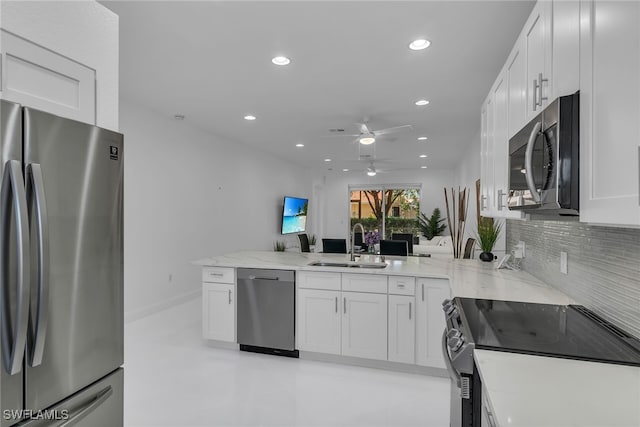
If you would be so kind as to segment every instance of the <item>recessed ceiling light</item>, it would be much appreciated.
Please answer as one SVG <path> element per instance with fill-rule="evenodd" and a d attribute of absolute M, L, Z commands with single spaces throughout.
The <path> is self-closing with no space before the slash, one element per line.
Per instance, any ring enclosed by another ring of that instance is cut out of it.
<path fill-rule="evenodd" d="M 426 169 L 428 167 L 426 166 L 421 166 L 422 169 Z"/>
<path fill-rule="evenodd" d="M 299 143 L 295 145 L 297 146 L 295 147 L 304 147 L 304 144 Z"/>
<path fill-rule="evenodd" d="M 431 42 L 425 39 L 416 39 L 409 44 L 409 48 L 412 50 L 421 50 L 425 49 L 430 46 Z"/>
<path fill-rule="evenodd" d="M 244 119 L 248 121 L 251 121 L 256 120 L 256 116 L 251 115 L 248 115 L 244 116 Z"/>
<path fill-rule="evenodd" d="M 523 174 L 526 174 L 526 169 L 522 168 L 524 169 L 522 169 L 519 171 Z"/>
<path fill-rule="evenodd" d="M 291 63 L 291 61 L 288 57 L 282 56 L 277 56 L 272 59 L 272 63 L 276 65 L 282 66 L 287 65 Z"/>
<path fill-rule="evenodd" d="M 420 136 L 422 137 L 418 137 L 417 140 L 422 141 L 424 141 L 428 139 L 426 136 Z"/>
<path fill-rule="evenodd" d="M 350 169 L 346 169 L 346 168 L 341 171 L 346 172 L 350 171 L 348 170 Z"/>
<path fill-rule="evenodd" d="M 364 136 L 359 139 L 359 142 L 364 145 L 369 145 L 374 143 L 375 142 L 375 138 L 371 136 Z"/>
<path fill-rule="evenodd" d="M 373 171 L 368 171 L 367 174 L 369 176 L 374 176 L 376 175 L 376 171 L 375 171 L 371 170 Z"/>
<path fill-rule="evenodd" d="M 426 158 L 428 156 L 426 154 L 422 154 L 418 157 L 422 158 Z"/>
<path fill-rule="evenodd" d="M 185 119 L 185 116 L 181 114 L 176 114 L 175 116 L 174 114 L 174 119 L 180 121 Z"/>
<path fill-rule="evenodd" d="M 331 159 L 329 158 L 325 158 L 324 161 L 327 162 L 331 162 Z"/>
<path fill-rule="evenodd" d="M 429 101 L 424 99 L 422 99 L 415 102 L 415 105 L 420 106 L 424 106 L 429 104 Z"/>

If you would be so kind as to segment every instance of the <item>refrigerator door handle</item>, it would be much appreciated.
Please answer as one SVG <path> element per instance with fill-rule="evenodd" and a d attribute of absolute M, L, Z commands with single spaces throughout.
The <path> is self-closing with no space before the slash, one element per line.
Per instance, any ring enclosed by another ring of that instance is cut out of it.
<path fill-rule="evenodd" d="M 98 393 L 84 405 L 78 409 L 78 412 L 70 416 L 65 422 L 61 423 L 58 427 L 71 427 L 75 425 L 105 402 L 108 398 L 112 396 L 114 392 L 112 386 L 109 386 Z"/>
<path fill-rule="evenodd" d="M 13 193 L 13 206 L 16 222 L 18 267 L 17 274 L 17 284 L 15 315 L 15 319 L 9 319 L 11 311 L 7 299 L 10 291 L 5 288 L 0 292 L 1 304 L 3 314 L 2 325 L 2 351 L 3 361 L 9 374 L 14 375 L 21 371 L 28 327 L 30 291 L 29 238 L 28 221 L 26 195 L 21 163 L 16 160 L 10 160 L 5 163 L 5 168 L 0 191 L 0 216 L 2 220 L 0 227 L 0 277 L 5 286 L 9 286 L 8 262 L 10 249 L 8 232 L 11 224 L 9 202 Z"/>
<path fill-rule="evenodd" d="M 32 203 L 35 203 L 36 222 L 38 267 L 37 272 L 37 305 L 35 313 L 35 325 L 32 332 L 32 347 L 29 360 L 30 366 L 35 367 L 41 364 L 46 336 L 48 320 L 49 282 L 49 238 L 48 219 L 44 189 L 44 183 L 40 164 L 33 163 L 27 166 L 27 197 L 30 213 L 32 209 Z"/>

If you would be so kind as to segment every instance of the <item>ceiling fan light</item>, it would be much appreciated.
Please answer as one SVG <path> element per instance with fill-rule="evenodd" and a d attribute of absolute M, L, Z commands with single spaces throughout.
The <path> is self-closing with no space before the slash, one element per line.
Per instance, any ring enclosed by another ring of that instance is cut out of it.
<path fill-rule="evenodd" d="M 375 170 L 369 170 L 368 172 L 367 170 L 367 175 L 370 176 L 375 176 L 377 174 Z"/>
<path fill-rule="evenodd" d="M 364 136 L 359 139 L 359 142 L 364 145 L 369 145 L 374 143 L 375 142 L 375 138 L 371 136 Z"/>

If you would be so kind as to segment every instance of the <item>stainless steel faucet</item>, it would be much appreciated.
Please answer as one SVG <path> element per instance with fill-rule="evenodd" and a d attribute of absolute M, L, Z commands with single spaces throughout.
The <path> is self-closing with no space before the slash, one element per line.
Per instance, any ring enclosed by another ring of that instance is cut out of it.
<path fill-rule="evenodd" d="M 355 261 L 355 255 L 354 251 L 355 245 L 355 228 L 359 226 L 362 232 L 362 241 L 364 244 L 365 238 L 365 233 L 363 225 L 361 223 L 357 223 L 353 226 L 352 230 L 350 254 L 350 259 L 351 261 Z"/>

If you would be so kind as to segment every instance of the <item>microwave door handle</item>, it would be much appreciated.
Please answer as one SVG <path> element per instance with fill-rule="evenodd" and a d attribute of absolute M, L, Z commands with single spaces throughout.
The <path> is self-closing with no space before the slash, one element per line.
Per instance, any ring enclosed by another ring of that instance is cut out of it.
<path fill-rule="evenodd" d="M 445 328 L 443 332 L 442 339 L 442 348 L 443 356 L 446 366 L 447 371 L 448 371 L 451 378 L 456 384 L 457 388 L 461 388 L 461 378 L 459 373 L 455 369 L 452 364 L 447 345 L 447 329 Z"/>
<path fill-rule="evenodd" d="M 537 122 L 534 127 L 529 137 L 526 149 L 525 156 L 525 174 L 527 185 L 531 193 L 533 201 L 540 204 L 540 196 L 537 192 L 534 181 L 533 176 L 532 158 L 534 145 L 538 135 L 541 129 L 541 122 Z"/>

